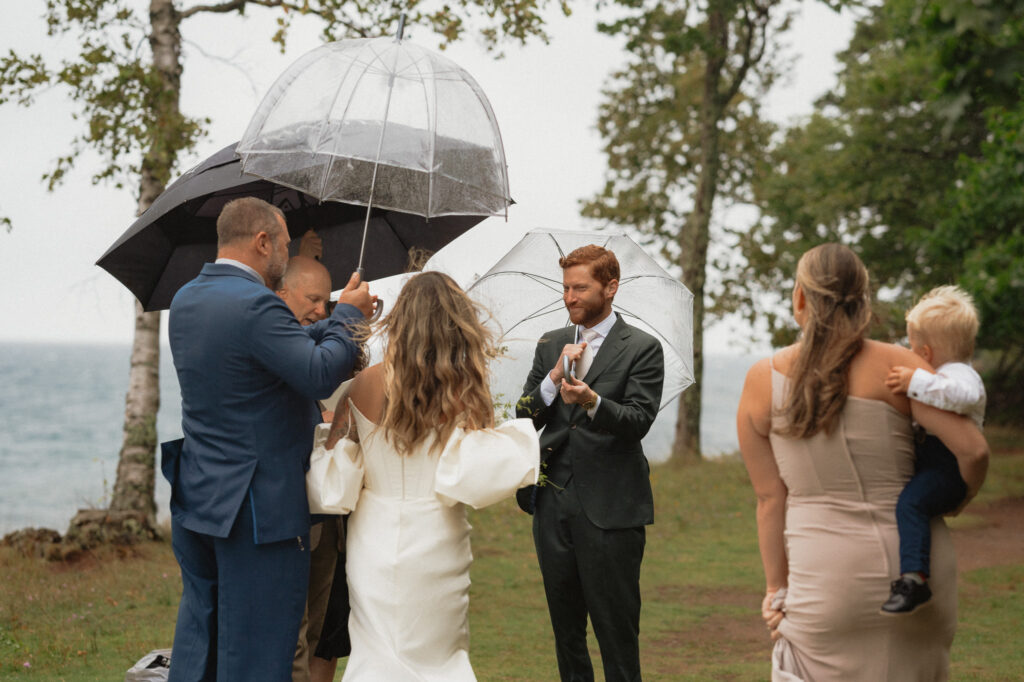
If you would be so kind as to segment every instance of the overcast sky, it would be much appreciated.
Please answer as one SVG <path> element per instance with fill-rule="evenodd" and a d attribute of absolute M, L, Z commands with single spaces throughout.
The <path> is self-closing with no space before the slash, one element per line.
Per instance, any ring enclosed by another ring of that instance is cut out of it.
<path fill-rule="evenodd" d="M 134 220 L 136 187 L 122 189 L 90 183 L 98 158 L 85 153 L 63 187 L 50 194 L 40 180 L 82 126 L 64 93 L 56 89 L 41 95 L 31 109 L 0 105 L 3 162 L 0 166 L 0 213 L 14 221 L 13 232 L 0 234 L 0 341 L 131 342 L 133 299 L 129 291 L 93 263 Z M 552 12 L 549 25 L 551 44 L 506 49 L 506 58 L 497 62 L 474 42 L 451 47 L 446 54 L 473 75 L 490 99 L 504 139 L 512 195 L 518 203 L 510 208 L 508 221 L 491 217 L 458 242 L 460 250 L 443 258 L 460 281 L 486 270 L 528 230 L 537 227 L 580 230 L 579 199 L 591 196 L 603 183 L 604 160 L 595 126 L 600 90 L 608 75 L 626 59 L 617 41 L 597 33 L 594 14 L 579 1 L 570 20 Z M 253 11 L 243 20 L 234 15 L 201 17 L 186 22 L 182 108 L 186 114 L 211 118 L 209 134 L 181 167 L 186 168 L 239 138 L 267 88 L 294 59 L 320 44 L 314 25 L 294 28 L 288 53 L 282 56 L 268 40 L 275 29 L 273 12 Z M 819 4 L 806 5 L 787 41 L 798 58 L 789 82 L 781 85 L 768 102 L 768 114 L 782 123 L 809 113 L 811 102 L 834 82 L 834 52 L 847 44 L 852 23 Z M 45 36 L 44 0 L 6 2 L 0 30 L 0 48 L 51 55 L 72 54 L 73 41 Z M 719 349 L 735 328 L 723 323 L 708 332 L 707 347 Z M 438 43 L 430 32 L 412 27 L 406 35 L 427 47 Z"/>

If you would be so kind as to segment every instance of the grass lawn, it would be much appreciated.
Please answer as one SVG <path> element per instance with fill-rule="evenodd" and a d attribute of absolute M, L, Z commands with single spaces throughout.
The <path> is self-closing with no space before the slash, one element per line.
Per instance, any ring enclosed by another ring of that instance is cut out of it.
<path fill-rule="evenodd" d="M 642 580 L 644 606 L 641 627 L 641 655 L 646 680 L 768 680 L 770 644 L 758 614 L 763 583 L 756 542 L 753 495 L 741 463 L 732 457 L 694 467 L 661 466 L 652 472 L 656 504 L 656 524 L 649 528 Z M 0 680 L 26 679 L 110 682 L 123 679 L 124 671 L 149 650 L 170 647 L 180 589 L 179 573 L 168 543 L 153 543 L 130 550 L 105 549 L 73 564 L 55 564 L 20 556 L 0 547 Z M 1019 433 L 989 433 L 995 451 L 986 488 L 971 512 L 951 522 L 961 555 L 960 622 L 953 650 L 952 680 L 1018 680 L 1024 667 L 1024 648 L 1020 644 L 1024 605 L 1024 553 L 1016 551 L 1024 533 L 1024 448 Z M 510 501 L 471 515 L 475 559 L 471 602 L 472 658 L 479 679 L 541 681 L 557 679 L 552 639 L 527 517 Z M 601 666 L 595 641 L 591 642 L 596 667 Z"/>

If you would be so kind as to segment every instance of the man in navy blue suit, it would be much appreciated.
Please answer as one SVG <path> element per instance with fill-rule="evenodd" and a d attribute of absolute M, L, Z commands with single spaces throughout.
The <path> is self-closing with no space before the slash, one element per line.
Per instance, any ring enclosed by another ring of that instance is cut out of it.
<path fill-rule="evenodd" d="M 288 681 L 308 586 L 310 521 L 305 489 L 305 470 L 311 450 L 313 427 L 320 420 L 315 401 L 329 396 L 349 372 L 358 352 L 347 325 L 367 317 L 375 305 L 366 285 L 353 274 L 329 320 L 304 329 L 283 301 L 267 286 L 280 279 L 288 259 L 288 234 L 282 211 L 261 200 L 248 196 L 228 203 L 217 220 L 218 258 L 178 292 L 170 307 L 169 330 L 171 349 L 181 389 L 183 441 L 179 455 L 166 451 L 162 467 L 172 484 L 172 534 L 174 551 L 182 570 L 183 592 L 175 633 L 170 679 L 175 682 L 203 680 Z"/>

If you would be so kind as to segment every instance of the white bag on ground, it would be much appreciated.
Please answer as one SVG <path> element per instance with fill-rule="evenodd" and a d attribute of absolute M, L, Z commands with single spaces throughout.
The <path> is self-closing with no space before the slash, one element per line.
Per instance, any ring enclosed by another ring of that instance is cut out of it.
<path fill-rule="evenodd" d="M 165 682 L 169 677 L 171 649 L 153 650 L 144 656 L 126 672 L 124 682 Z"/>

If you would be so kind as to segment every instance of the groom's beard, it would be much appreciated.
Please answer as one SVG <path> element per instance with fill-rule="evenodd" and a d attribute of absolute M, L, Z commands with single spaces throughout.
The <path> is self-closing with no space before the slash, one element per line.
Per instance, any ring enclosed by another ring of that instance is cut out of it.
<path fill-rule="evenodd" d="M 567 309 L 572 323 L 588 328 L 592 326 L 603 318 L 605 314 L 605 304 L 608 300 L 603 297 L 600 302 L 586 302 L 578 299 L 576 306 Z"/>

